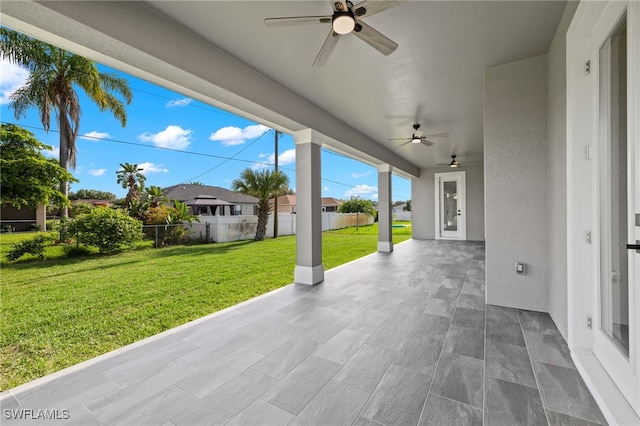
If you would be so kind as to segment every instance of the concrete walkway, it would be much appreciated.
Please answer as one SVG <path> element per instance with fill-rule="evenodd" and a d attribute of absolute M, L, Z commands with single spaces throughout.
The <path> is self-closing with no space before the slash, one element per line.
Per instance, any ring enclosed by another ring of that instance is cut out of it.
<path fill-rule="evenodd" d="M 326 272 L 325 283 L 312 287 L 293 285 L 1 394 L 2 425 L 112 425 L 283 425 L 292 424 L 333 425 L 434 425 L 605 424 L 605 420 L 572 363 L 565 343 L 548 314 L 484 305 L 484 245 L 480 243 L 411 240 L 396 246 L 393 254 L 378 253 Z M 53 416 L 58 420 L 41 420 Z"/>

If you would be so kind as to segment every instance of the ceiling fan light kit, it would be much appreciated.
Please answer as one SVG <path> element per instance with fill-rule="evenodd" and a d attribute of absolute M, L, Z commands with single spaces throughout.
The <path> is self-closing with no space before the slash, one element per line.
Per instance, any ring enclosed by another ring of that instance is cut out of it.
<path fill-rule="evenodd" d="M 336 12 L 333 17 L 332 21 L 332 25 L 333 31 L 339 34 L 343 35 L 352 32 L 355 27 L 355 20 L 350 12 Z"/>
<path fill-rule="evenodd" d="M 386 56 L 396 50 L 397 44 L 362 21 L 363 18 L 370 16 L 395 6 L 401 1 L 397 0 L 366 0 L 354 5 L 351 1 L 343 0 L 330 1 L 334 14 L 327 16 L 306 16 L 275 18 L 265 18 L 265 25 L 269 27 L 331 23 L 331 29 L 313 64 L 318 67 L 325 65 L 334 49 L 341 35 L 353 34 L 367 44 Z"/>

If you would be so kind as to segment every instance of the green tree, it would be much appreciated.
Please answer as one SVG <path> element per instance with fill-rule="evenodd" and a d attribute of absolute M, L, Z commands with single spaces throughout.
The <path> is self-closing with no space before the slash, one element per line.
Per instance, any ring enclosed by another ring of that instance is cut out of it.
<path fill-rule="evenodd" d="M 270 211 L 272 207 L 269 202 L 269 199 L 283 194 L 288 190 L 288 176 L 278 171 L 271 171 L 267 169 L 258 172 L 248 168 L 242 171 L 239 179 L 235 179 L 232 183 L 232 190 L 258 198 L 258 221 L 256 234 L 254 239 L 257 241 L 263 241 L 266 235 L 266 228 Z"/>
<path fill-rule="evenodd" d="M 36 208 L 38 203 L 57 203 L 68 206 L 69 201 L 65 195 L 59 190 L 61 182 L 76 181 L 72 175 L 59 166 L 55 160 L 48 159 L 39 151 L 51 148 L 36 139 L 32 133 L 16 125 L 3 123 L 0 127 L 0 202 L 11 204 L 17 207 L 25 206 Z"/>
<path fill-rule="evenodd" d="M 110 192 L 97 190 L 87 189 L 80 189 L 74 192 L 70 192 L 68 196 L 70 200 L 89 199 L 94 199 L 114 201 L 117 198 L 116 195 Z"/>
<path fill-rule="evenodd" d="M 120 165 L 121 169 L 116 172 L 117 176 L 117 183 L 122 185 L 122 188 L 128 190 L 125 200 L 125 204 L 126 208 L 129 208 L 133 200 L 139 201 L 140 195 L 140 191 L 144 189 L 144 182 L 146 181 L 146 177 L 140 172 L 144 170 L 136 164 L 122 163 Z"/>
<path fill-rule="evenodd" d="M 371 200 L 364 200 L 360 198 L 356 197 L 351 197 L 350 199 L 342 203 L 338 208 L 338 212 L 343 213 L 363 213 L 371 216 L 375 216 L 376 212 Z"/>
<path fill-rule="evenodd" d="M 148 201 L 150 209 L 157 207 L 164 202 L 168 202 L 168 198 L 165 195 L 162 190 L 159 186 L 152 185 L 144 190 L 144 196 Z"/>
<path fill-rule="evenodd" d="M 411 200 L 407 200 L 405 206 L 403 207 L 403 211 L 411 211 L 412 207 L 412 200 L 410 199 Z"/>
<path fill-rule="evenodd" d="M 22 118 L 31 107 L 37 107 L 45 132 L 50 130 L 52 110 L 58 119 L 60 152 L 60 165 L 64 170 L 75 169 L 76 163 L 76 140 L 79 130 L 81 111 L 79 100 L 75 87 L 80 87 L 101 111 L 110 111 L 123 127 L 127 124 L 124 102 L 117 97 L 119 94 L 127 105 L 131 102 L 132 94 L 126 80 L 114 74 L 100 72 L 94 62 L 88 59 L 6 28 L 0 28 L 0 57 L 26 68 L 30 74 L 25 84 L 12 93 L 10 106 L 14 111 L 16 119 Z M 60 190 L 67 198 L 69 181 L 62 181 Z M 66 217 L 68 213 L 68 207 L 66 203 L 61 214 Z"/>

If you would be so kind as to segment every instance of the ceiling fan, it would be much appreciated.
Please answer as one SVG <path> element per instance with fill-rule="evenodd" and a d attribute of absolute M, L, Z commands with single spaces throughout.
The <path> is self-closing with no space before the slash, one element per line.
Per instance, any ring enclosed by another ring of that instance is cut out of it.
<path fill-rule="evenodd" d="M 387 139 L 391 141 L 400 140 L 407 141 L 399 146 L 403 146 L 410 143 L 415 144 L 423 144 L 427 146 L 433 146 L 435 143 L 426 138 L 444 137 L 448 137 L 450 135 L 447 133 L 443 133 L 424 135 L 422 130 L 419 130 L 421 125 L 417 123 L 413 125 L 414 132 L 410 138 Z"/>
<path fill-rule="evenodd" d="M 386 56 L 392 53 L 398 46 L 397 44 L 362 21 L 362 19 L 398 5 L 403 0 L 366 0 L 353 6 L 351 1 L 343 0 L 330 0 L 334 13 L 327 16 L 313 16 L 268 18 L 264 20 L 266 26 L 271 27 L 331 23 L 331 29 L 312 66 L 322 66 L 326 64 L 337 43 L 340 36 L 352 33 L 365 42 Z"/>
<path fill-rule="evenodd" d="M 452 159 L 450 163 L 440 163 L 435 165 L 442 166 L 448 166 L 452 168 L 455 168 L 462 167 L 462 163 L 456 160 L 457 156 L 455 154 L 451 155 Z M 475 163 L 464 163 L 467 165 L 475 165 Z"/>

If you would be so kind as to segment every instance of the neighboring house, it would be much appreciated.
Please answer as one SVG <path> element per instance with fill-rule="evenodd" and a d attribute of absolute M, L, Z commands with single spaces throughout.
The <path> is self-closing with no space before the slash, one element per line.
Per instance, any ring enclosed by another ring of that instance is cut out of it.
<path fill-rule="evenodd" d="M 72 200 L 71 203 L 73 205 L 80 203 L 83 203 L 91 205 L 95 207 L 107 207 L 111 206 L 112 201 L 110 200 L 96 199 L 78 199 L 76 200 Z"/>
<path fill-rule="evenodd" d="M 243 194 L 223 188 L 214 186 L 186 184 L 179 184 L 162 189 L 163 193 L 169 200 L 172 204 L 175 199 L 183 203 L 195 200 L 200 200 L 200 202 L 192 203 L 193 214 L 198 215 L 216 215 L 220 216 L 231 215 L 257 215 L 258 198 Z M 205 200 L 219 200 L 229 204 L 208 202 Z"/>
<path fill-rule="evenodd" d="M 325 212 L 337 212 L 339 207 L 343 202 L 334 198 L 330 197 L 323 197 L 322 200 L 322 211 Z"/>
<path fill-rule="evenodd" d="M 291 214 L 296 213 L 296 196 L 287 194 L 288 195 L 282 195 L 277 198 L 277 202 L 278 204 L 277 209 L 279 214 L 281 213 L 285 214 L 287 213 Z M 273 207 L 274 201 L 272 198 L 269 202 Z"/>
<path fill-rule="evenodd" d="M 403 204 L 398 205 L 393 207 L 392 210 L 393 213 L 400 213 L 404 211 L 405 211 L 406 206 L 407 205 L 403 203 Z"/>
<path fill-rule="evenodd" d="M 283 195 L 278 197 L 278 213 L 296 213 L 296 195 Z M 342 203 L 342 201 L 331 197 L 323 197 L 321 204 L 323 212 L 337 212 L 339 207 Z M 273 198 L 270 202 L 271 205 L 275 204 Z"/>
<path fill-rule="evenodd" d="M 44 204 L 39 203 L 36 209 L 25 206 L 17 208 L 9 204 L 2 204 L 0 208 L 0 227 L 4 230 L 9 230 L 14 232 L 25 231 L 33 229 L 33 226 L 40 226 L 40 230 L 46 230 L 46 209 Z"/>

